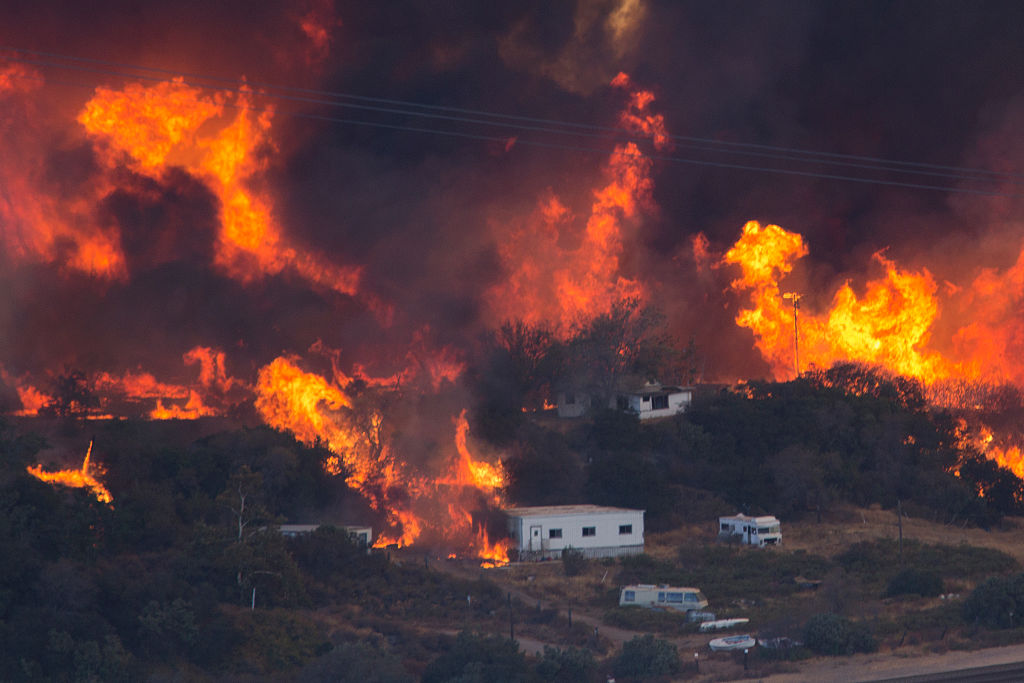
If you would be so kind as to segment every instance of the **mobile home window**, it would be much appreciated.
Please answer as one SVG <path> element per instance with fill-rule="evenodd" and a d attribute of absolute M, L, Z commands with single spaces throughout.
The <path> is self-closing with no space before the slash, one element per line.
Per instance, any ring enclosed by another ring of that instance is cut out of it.
<path fill-rule="evenodd" d="M 635 601 L 635 591 L 625 591 L 624 596 L 624 601 L 629 602 Z"/>
<path fill-rule="evenodd" d="M 650 402 L 651 398 L 651 396 L 649 395 L 643 395 L 642 399 L 644 403 Z"/>
<path fill-rule="evenodd" d="M 631 523 L 626 525 L 619 525 L 619 535 L 632 535 L 632 527 Z"/>
<path fill-rule="evenodd" d="M 566 393 L 565 396 L 565 401 L 564 401 L 566 405 L 571 405 L 575 404 L 576 400 L 574 393 Z"/>
<path fill-rule="evenodd" d="M 596 536 L 596 527 L 582 527 L 582 536 L 589 537 Z"/>
<path fill-rule="evenodd" d="M 659 592 L 658 595 L 658 602 L 665 602 L 665 593 L 663 592 Z"/>
<path fill-rule="evenodd" d="M 671 592 L 667 594 L 668 602 L 671 603 L 683 603 L 683 594 L 678 592 Z"/>
<path fill-rule="evenodd" d="M 662 396 L 654 396 L 652 402 L 652 409 L 656 410 L 661 409 L 666 409 L 669 407 L 668 402 L 668 398 L 667 394 Z"/>
<path fill-rule="evenodd" d="M 562 529 L 558 528 L 549 529 L 549 538 L 553 539 L 556 538 L 562 538 Z"/>

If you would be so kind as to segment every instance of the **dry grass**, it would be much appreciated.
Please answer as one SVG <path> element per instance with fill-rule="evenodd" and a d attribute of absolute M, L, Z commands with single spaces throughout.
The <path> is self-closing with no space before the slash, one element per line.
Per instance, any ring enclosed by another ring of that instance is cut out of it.
<path fill-rule="evenodd" d="M 824 516 L 820 525 L 812 519 L 796 523 L 786 523 L 783 519 L 783 544 L 787 550 L 805 550 L 810 553 L 832 557 L 844 551 L 857 542 L 884 539 L 896 540 L 899 534 L 896 510 L 885 510 L 873 505 L 870 509 L 840 508 Z M 932 544 L 955 545 L 962 544 L 999 550 L 1013 557 L 1024 566 L 1024 521 L 1020 518 L 1007 518 L 998 529 L 989 530 L 940 524 L 923 519 L 908 516 L 904 512 L 903 525 L 903 539 Z"/>

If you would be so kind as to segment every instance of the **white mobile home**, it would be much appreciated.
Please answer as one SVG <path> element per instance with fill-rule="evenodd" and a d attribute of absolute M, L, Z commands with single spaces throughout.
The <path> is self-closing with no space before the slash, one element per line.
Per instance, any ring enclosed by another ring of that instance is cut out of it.
<path fill-rule="evenodd" d="M 719 536 L 724 539 L 739 538 L 741 543 L 760 547 L 781 544 L 782 537 L 779 520 L 773 516 L 749 516 L 741 514 L 730 516 L 719 517 Z"/>
<path fill-rule="evenodd" d="M 695 610 L 702 610 L 708 606 L 708 601 L 699 589 L 690 587 L 673 587 L 664 585 L 660 586 L 649 584 L 636 584 L 623 587 L 620 591 L 620 606 L 639 606 L 660 609 L 668 609 L 687 612 Z"/>
<path fill-rule="evenodd" d="M 508 530 L 521 560 L 537 560 L 560 558 L 564 549 L 571 547 L 589 557 L 608 557 L 643 553 L 644 511 L 591 505 L 566 505 L 510 508 L 504 511 L 508 518 Z"/>

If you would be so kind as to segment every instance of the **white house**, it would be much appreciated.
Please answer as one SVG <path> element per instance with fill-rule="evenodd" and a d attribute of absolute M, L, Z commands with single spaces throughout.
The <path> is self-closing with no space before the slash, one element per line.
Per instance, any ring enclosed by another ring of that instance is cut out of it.
<path fill-rule="evenodd" d="M 566 505 L 560 506 L 519 507 L 505 510 L 508 520 L 508 530 L 521 560 L 558 559 L 566 548 L 578 550 L 588 557 L 608 557 L 643 553 L 644 510 L 605 507 L 593 505 Z"/>
<path fill-rule="evenodd" d="M 578 418 L 583 416 L 588 413 L 591 406 L 591 398 L 589 394 L 578 392 L 564 391 L 558 393 L 556 399 L 557 413 L 560 418 Z"/>
<path fill-rule="evenodd" d="M 779 520 L 773 516 L 749 516 L 741 514 L 730 516 L 719 517 L 719 536 L 726 539 L 738 537 L 741 543 L 760 547 L 781 544 L 782 538 Z"/>
<path fill-rule="evenodd" d="M 689 387 L 665 386 L 655 383 L 648 383 L 643 386 L 619 393 L 616 400 L 616 408 L 635 412 L 641 420 L 674 415 L 684 412 L 693 401 L 693 389 Z"/>
<path fill-rule="evenodd" d="M 635 584 L 622 587 L 620 591 L 620 606 L 639 606 L 658 609 L 667 609 L 688 612 L 694 610 L 701 610 L 707 607 L 709 603 L 704 595 L 699 589 L 690 587 L 675 587 L 664 585 L 658 586 L 651 584 Z"/>
<path fill-rule="evenodd" d="M 608 401 L 608 408 L 634 412 L 641 420 L 674 415 L 684 412 L 693 401 L 693 387 L 666 386 L 659 383 L 646 383 L 633 387 L 620 389 L 615 396 Z M 594 403 L 594 399 L 589 394 L 580 392 L 562 391 L 557 394 L 557 415 L 563 418 L 577 418 L 586 415 Z"/>

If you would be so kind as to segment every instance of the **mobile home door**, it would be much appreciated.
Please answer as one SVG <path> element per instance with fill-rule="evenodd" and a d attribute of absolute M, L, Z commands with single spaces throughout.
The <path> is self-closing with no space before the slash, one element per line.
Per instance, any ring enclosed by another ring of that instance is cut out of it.
<path fill-rule="evenodd" d="M 537 551 L 541 550 L 541 526 L 537 525 L 530 525 L 530 535 L 529 550 L 533 551 Z"/>

